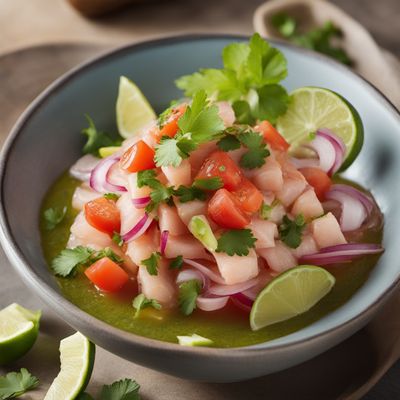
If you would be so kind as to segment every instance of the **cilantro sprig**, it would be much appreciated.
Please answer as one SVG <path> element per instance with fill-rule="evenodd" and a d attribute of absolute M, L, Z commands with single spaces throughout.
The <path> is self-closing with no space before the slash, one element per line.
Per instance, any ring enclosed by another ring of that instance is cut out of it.
<path fill-rule="evenodd" d="M 216 139 L 224 127 L 223 121 L 218 114 L 218 107 L 209 103 L 205 90 L 200 90 L 193 93 L 192 103 L 178 121 L 179 132 L 173 138 L 163 137 L 156 148 L 155 161 L 157 166 L 179 166 L 183 159 L 188 157 L 190 152 L 196 149 L 198 145 Z"/>
<path fill-rule="evenodd" d="M 123 260 L 113 252 L 109 247 L 99 251 L 96 251 L 88 247 L 80 246 L 74 247 L 76 248 L 62 250 L 58 256 L 53 259 L 51 266 L 55 274 L 64 277 L 72 275 L 75 273 L 77 267 L 80 265 L 88 266 L 100 259 L 106 257 L 117 263 L 121 263 Z"/>
<path fill-rule="evenodd" d="M 208 96 L 220 100 L 227 100 L 232 103 L 237 120 L 242 123 L 253 124 L 256 119 L 267 119 L 274 123 L 278 117 L 286 111 L 288 102 L 288 96 L 286 90 L 279 84 L 287 75 L 287 62 L 281 51 L 269 45 L 257 32 L 251 38 L 249 43 L 233 43 L 225 47 L 222 54 L 224 69 L 203 69 L 191 75 L 183 76 L 176 81 L 176 85 L 183 90 L 186 96 L 191 96 L 200 90 L 204 90 Z"/>
<path fill-rule="evenodd" d="M 145 266 L 147 270 L 150 275 L 158 275 L 158 272 L 159 262 L 161 259 L 161 254 L 158 252 L 153 252 L 148 258 L 141 261 L 141 265 Z"/>
<path fill-rule="evenodd" d="M 180 270 L 182 268 L 183 264 L 183 256 L 181 255 L 179 255 L 170 262 L 169 267 L 171 269 L 176 269 Z"/>
<path fill-rule="evenodd" d="M 139 390 L 140 386 L 135 380 L 129 379 L 124 379 L 113 383 L 110 385 L 104 385 L 101 391 L 100 395 L 99 400 L 140 400 Z"/>
<path fill-rule="evenodd" d="M 43 216 L 45 223 L 45 229 L 48 230 L 53 230 L 56 226 L 62 222 L 66 215 L 67 211 L 67 207 L 66 206 L 61 209 L 57 208 L 49 208 L 44 211 Z"/>
<path fill-rule="evenodd" d="M 135 316 L 133 317 L 137 318 L 139 315 L 141 310 L 145 309 L 146 308 L 151 307 L 159 311 L 162 307 L 160 303 L 157 300 L 153 299 L 149 299 L 142 293 L 140 293 L 140 294 L 136 296 L 132 303 L 132 306 L 136 309 Z"/>
<path fill-rule="evenodd" d="M 35 376 L 31 375 L 27 369 L 21 367 L 20 372 L 11 372 L 4 376 L 0 376 L 0 400 L 10 399 L 20 396 L 26 392 L 33 389 L 39 385 L 39 380 Z"/>
<path fill-rule="evenodd" d="M 199 281 L 195 279 L 181 283 L 179 286 L 179 294 L 178 298 L 180 311 L 187 316 L 191 314 L 196 307 L 196 302 L 197 298 L 200 293 L 201 289 L 201 285 Z"/>
<path fill-rule="evenodd" d="M 246 256 L 249 254 L 249 250 L 255 246 L 256 239 L 250 229 L 239 229 L 235 230 L 229 230 L 225 232 L 219 237 L 218 242 L 217 252 L 224 252 L 230 256 L 238 255 L 241 256 Z"/>
<path fill-rule="evenodd" d="M 306 225 L 304 216 L 302 214 L 298 214 L 293 221 L 286 215 L 283 217 L 283 221 L 279 227 L 279 232 L 281 240 L 288 246 L 292 248 L 297 248 L 301 244 L 302 238 L 302 233 Z"/>

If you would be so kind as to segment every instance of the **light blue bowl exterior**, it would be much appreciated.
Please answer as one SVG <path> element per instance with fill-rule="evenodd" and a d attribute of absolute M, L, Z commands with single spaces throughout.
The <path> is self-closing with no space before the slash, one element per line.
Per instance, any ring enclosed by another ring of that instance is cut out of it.
<path fill-rule="evenodd" d="M 124 357 L 155 369 L 187 378 L 212 381 L 231 381 L 245 379 L 280 370 L 310 358 L 343 340 L 365 324 L 393 290 L 399 278 L 400 269 L 398 232 L 400 224 L 400 117 L 392 105 L 370 85 L 341 65 L 322 57 L 281 44 L 277 44 L 288 59 L 289 76 L 284 83 L 288 91 L 303 86 L 320 86 L 334 90 L 349 100 L 360 113 L 365 129 L 365 144 L 359 157 L 344 175 L 371 190 L 386 217 L 384 244 L 386 250 L 367 282 L 347 304 L 311 325 L 293 334 L 265 343 L 250 347 L 237 349 L 189 349 L 136 336 L 109 326 L 86 314 L 60 296 L 57 285 L 48 271 L 41 251 L 38 224 L 40 203 L 50 184 L 80 156 L 83 140 L 80 130 L 85 126 L 84 112 L 93 117 L 99 127 L 110 131 L 115 130 L 115 105 L 119 78 L 122 74 L 134 80 L 159 112 L 173 99 L 182 96 L 174 85 L 175 78 L 203 67 L 221 67 L 220 52 L 225 45 L 244 38 L 225 36 L 173 38 L 136 45 L 122 49 L 81 67 L 59 80 L 35 101 L 20 119 L 3 151 L 1 171 L 1 241 L 10 259 L 27 284 L 56 309 L 67 322 L 87 335 L 98 344 Z"/>

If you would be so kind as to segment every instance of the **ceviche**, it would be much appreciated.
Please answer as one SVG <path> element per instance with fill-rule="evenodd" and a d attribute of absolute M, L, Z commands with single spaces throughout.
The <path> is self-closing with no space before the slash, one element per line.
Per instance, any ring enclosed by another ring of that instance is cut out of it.
<path fill-rule="evenodd" d="M 44 252 L 65 296 L 87 312 L 117 327 L 148 337 L 189 345 L 229 347 L 258 343 L 284 335 L 306 326 L 347 301 L 363 283 L 383 250 L 381 245 L 383 218 L 372 195 L 358 185 L 337 175 L 352 163 L 361 149 L 363 138 L 362 123 L 356 110 L 341 96 L 327 89 L 311 87 L 298 88 L 289 95 L 279 82 L 287 76 L 285 56 L 256 34 L 246 43 L 232 43 L 223 50 L 223 69 L 202 69 L 175 82 L 185 95 L 157 116 L 136 84 L 121 76 L 117 104 L 118 135 L 110 135 L 97 129 L 92 119 L 88 117 L 89 127 L 82 131 L 87 137 L 82 156 L 52 187 L 44 200 L 41 227 Z"/>

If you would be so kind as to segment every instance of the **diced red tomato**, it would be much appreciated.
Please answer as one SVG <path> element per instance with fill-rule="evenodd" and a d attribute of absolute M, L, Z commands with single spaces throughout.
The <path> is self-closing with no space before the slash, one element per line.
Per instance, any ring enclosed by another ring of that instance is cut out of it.
<path fill-rule="evenodd" d="M 144 170 L 155 168 L 154 158 L 155 154 L 155 151 L 143 141 L 139 139 L 139 141 L 129 148 L 122 156 L 120 162 L 121 168 L 126 171 L 134 173 Z"/>
<path fill-rule="evenodd" d="M 219 177 L 223 180 L 224 188 L 231 191 L 234 190 L 238 187 L 242 180 L 242 174 L 240 169 L 235 163 L 229 156 L 228 154 L 222 151 L 216 151 L 209 155 L 203 164 L 196 178 L 197 179 L 203 179 L 215 177 Z"/>
<path fill-rule="evenodd" d="M 331 186 L 332 182 L 329 176 L 325 172 L 318 168 L 309 167 L 305 168 L 298 169 L 303 175 L 307 181 L 314 189 L 317 196 L 320 201 L 324 200 L 326 194 L 329 190 Z"/>
<path fill-rule="evenodd" d="M 257 212 L 260 208 L 263 202 L 263 195 L 256 187 L 252 182 L 245 178 L 244 177 L 239 186 L 233 193 L 238 200 L 241 206 L 242 210 L 249 213 L 253 213 Z"/>
<path fill-rule="evenodd" d="M 100 231 L 111 235 L 115 232 L 119 232 L 121 223 L 119 210 L 116 205 L 115 201 L 102 197 L 97 199 L 90 201 L 85 204 L 84 209 L 85 217 L 88 223 L 95 228 Z"/>
<path fill-rule="evenodd" d="M 237 229 L 245 228 L 250 222 L 250 217 L 243 211 L 239 202 L 236 197 L 225 189 L 219 189 L 211 199 L 208 205 L 208 213 L 212 220 L 220 226 L 224 228 Z"/>
<path fill-rule="evenodd" d="M 85 274 L 90 281 L 100 289 L 104 291 L 110 292 L 114 292 L 118 291 L 128 282 L 129 278 L 128 274 L 116 263 L 109 258 L 105 257 L 96 262 L 86 269 Z"/>
<path fill-rule="evenodd" d="M 158 143 L 164 135 L 172 138 L 175 136 L 179 129 L 178 122 L 179 118 L 186 112 L 187 104 L 181 104 L 172 110 L 170 115 L 166 123 L 162 127 L 162 128 L 158 130 L 153 132 L 153 136 Z"/>
<path fill-rule="evenodd" d="M 270 145 L 272 149 L 282 151 L 287 151 L 290 145 L 268 120 L 264 120 L 254 128 L 258 132 L 262 133 L 266 142 Z"/>

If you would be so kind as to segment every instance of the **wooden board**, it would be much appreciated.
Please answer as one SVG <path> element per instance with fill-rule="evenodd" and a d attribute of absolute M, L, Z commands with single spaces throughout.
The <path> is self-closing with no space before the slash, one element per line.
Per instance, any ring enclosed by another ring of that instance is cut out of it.
<path fill-rule="evenodd" d="M 200 384 L 175 378 L 135 365 L 98 348 L 94 372 L 88 391 L 95 395 L 103 384 L 125 377 L 135 378 L 141 385 L 143 397 L 150 400 L 257 400 L 267 398 L 271 400 L 311 400 L 358 399 L 372 387 L 400 355 L 400 341 L 398 335 L 400 331 L 400 290 L 372 322 L 365 328 L 346 341 L 318 357 L 303 364 L 285 371 L 246 382 L 230 384 Z M 27 49 L 0 57 L 0 144 L 4 139 L 17 117 L 35 96 L 55 78 L 79 62 L 103 51 L 103 47 L 84 45 L 46 45 Z M 57 374 L 59 369 L 59 357 L 58 353 L 59 339 L 70 334 L 72 330 L 64 322 L 32 293 L 26 290 L 0 249 L 0 274 L 2 281 L 10 284 L 0 286 L 0 309 L 12 302 L 17 302 L 27 307 L 43 309 L 41 332 L 37 343 L 30 353 L 8 370 L 26 366 L 42 381 L 41 386 L 29 395 L 29 399 L 38 400 L 43 398 L 48 386 Z M 0 374 L 6 372 L 5 368 L 0 368 Z"/>

